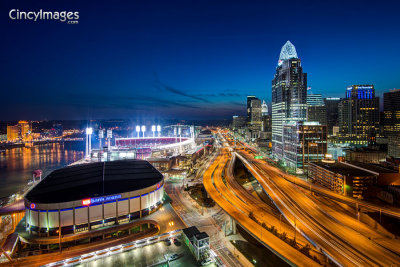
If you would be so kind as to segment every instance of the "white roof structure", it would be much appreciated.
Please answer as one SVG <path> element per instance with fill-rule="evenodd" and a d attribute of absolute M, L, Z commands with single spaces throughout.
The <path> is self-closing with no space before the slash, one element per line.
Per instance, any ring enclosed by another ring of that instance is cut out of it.
<path fill-rule="evenodd" d="M 293 58 L 298 58 L 295 46 L 288 40 L 284 45 L 281 50 L 279 58 L 278 65 L 281 65 L 284 60 L 287 60 Z"/>

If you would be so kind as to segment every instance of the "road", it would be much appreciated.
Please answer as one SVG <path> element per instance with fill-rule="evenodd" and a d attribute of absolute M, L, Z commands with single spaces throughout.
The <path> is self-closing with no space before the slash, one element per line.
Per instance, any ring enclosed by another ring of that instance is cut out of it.
<path fill-rule="evenodd" d="M 228 148 L 222 148 L 221 153 L 210 167 L 206 171 L 203 178 L 203 183 L 206 190 L 216 203 L 238 223 L 251 234 L 277 255 L 281 257 L 283 260 L 292 265 L 311 266 L 315 266 L 318 264 L 274 235 L 248 216 L 251 209 L 230 190 L 228 190 L 222 180 L 226 165 L 230 159 L 230 154 Z"/>
<path fill-rule="evenodd" d="M 296 226 L 296 229 L 323 251 L 335 262 L 339 265 L 346 266 L 392 266 L 400 263 L 400 259 L 398 255 L 379 245 L 353 229 L 345 226 L 328 214 L 322 209 L 310 198 L 306 195 L 294 184 L 282 177 L 282 173 L 263 161 L 254 159 L 254 155 L 250 154 L 245 151 L 240 150 L 238 156 L 264 189 L 274 202 L 278 208 L 292 224 Z"/>
<path fill-rule="evenodd" d="M 221 209 L 217 207 L 212 208 L 208 208 L 203 211 L 203 216 L 201 213 L 201 209 L 198 208 L 196 203 L 185 196 L 186 192 L 182 191 L 182 183 L 174 183 L 170 181 L 166 181 L 166 185 L 165 189 L 172 200 L 173 206 L 176 211 L 185 223 L 187 227 L 196 226 L 201 231 L 205 231 L 210 237 L 210 246 L 226 266 L 238 267 L 242 265 L 233 255 L 226 246 L 225 243 L 230 241 L 224 237 L 221 225 L 219 223 L 226 222 L 226 216 L 222 213 L 221 215 Z M 210 166 L 209 162 L 204 165 L 206 166 Z"/>

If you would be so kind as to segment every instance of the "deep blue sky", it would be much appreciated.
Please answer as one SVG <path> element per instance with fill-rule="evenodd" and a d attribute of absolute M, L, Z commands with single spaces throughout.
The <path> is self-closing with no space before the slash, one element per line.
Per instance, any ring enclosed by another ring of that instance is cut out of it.
<path fill-rule="evenodd" d="M 1 102 L 0 107 L 0 120 L 23 119 L 71 119 L 148 117 L 161 118 L 222 118 L 245 113 L 245 95 L 253 94 L 269 102 L 271 98 L 271 84 L 281 47 L 288 39 L 295 45 L 313 92 L 329 96 L 344 96 L 345 86 L 353 84 L 374 84 L 379 94 L 390 89 L 400 87 L 400 25 L 398 1 L 303 1 L 190 1 L 72 1 L 26 1 L 2 0 L 0 7 L 1 12 L 0 73 Z M 70 25 L 57 21 L 32 22 L 11 20 L 8 16 L 9 11 L 14 8 L 24 11 L 50 10 L 55 11 L 80 11 L 79 25 Z"/>

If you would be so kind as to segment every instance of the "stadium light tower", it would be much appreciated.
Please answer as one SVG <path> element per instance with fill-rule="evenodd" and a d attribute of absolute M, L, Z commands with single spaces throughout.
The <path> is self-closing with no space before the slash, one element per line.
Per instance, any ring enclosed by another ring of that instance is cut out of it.
<path fill-rule="evenodd" d="M 145 136 L 146 126 L 144 125 L 142 125 L 141 128 L 141 130 L 143 134 L 143 139 Z"/>
<path fill-rule="evenodd" d="M 152 129 L 151 127 L 153 133 L 153 137 L 155 137 L 156 126 L 154 125 L 152 125 Z"/>
<path fill-rule="evenodd" d="M 101 129 L 100 128 L 98 136 L 99 140 L 99 148 L 101 151 L 102 147 L 102 140 L 104 137 L 104 131 L 105 130 Z"/>
<path fill-rule="evenodd" d="M 93 132 L 93 128 L 89 127 L 87 128 L 86 129 L 86 157 L 90 155 L 91 151 L 91 136 Z"/>
<path fill-rule="evenodd" d="M 141 129 L 139 125 L 136 126 L 137 137 L 139 138 L 140 136 L 140 129 Z"/>
<path fill-rule="evenodd" d="M 157 126 L 158 137 L 160 137 L 161 131 L 161 127 L 162 126 L 158 125 Z"/>

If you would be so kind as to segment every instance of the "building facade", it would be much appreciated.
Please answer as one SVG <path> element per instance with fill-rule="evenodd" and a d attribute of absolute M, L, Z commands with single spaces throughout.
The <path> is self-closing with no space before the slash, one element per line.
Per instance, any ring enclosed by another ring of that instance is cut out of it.
<path fill-rule="evenodd" d="M 232 120 L 232 124 L 233 130 L 238 130 L 236 129 L 242 128 L 246 126 L 246 117 L 244 116 L 240 116 L 234 115 L 236 116 L 233 116 Z"/>
<path fill-rule="evenodd" d="M 7 126 L 7 141 L 12 142 L 18 141 L 20 138 L 20 129 L 17 124 L 12 126 Z"/>
<path fill-rule="evenodd" d="M 352 85 L 347 88 L 346 93 L 346 97 L 339 102 L 339 136 L 340 142 L 354 145 L 363 146 L 376 142 L 376 136 L 379 132 L 379 97 L 375 97 L 375 90 L 373 85 Z"/>
<path fill-rule="evenodd" d="M 15 125 L 7 126 L 7 141 L 13 142 L 20 141 L 24 141 L 28 139 L 28 138 L 32 132 L 32 126 L 30 122 L 26 121 L 19 121 L 17 125 Z"/>
<path fill-rule="evenodd" d="M 254 96 L 247 96 L 247 116 L 248 128 L 251 134 L 251 138 L 259 138 L 260 132 L 261 130 L 262 132 L 262 105 L 261 100 Z"/>
<path fill-rule="evenodd" d="M 384 93 L 384 131 L 386 136 L 393 135 L 400 135 L 400 89 L 396 89 L 389 92 Z"/>
<path fill-rule="evenodd" d="M 284 136 L 283 141 L 284 153 L 283 158 L 288 167 L 300 172 L 306 168 L 309 162 L 317 161 L 323 159 L 327 153 L 327 131 L 325 125 L 319 125 L 318 123 L 302 122 L 298 122 L 292 125 L 284 125 Z"/>
<path fill-rule="evenodd" d="M 86 232 L 113 225 L 126 224 L 143 217 L 155 211 L 162 203 L 164 192 L 164 179 L 161 173 L 146 161 L 136 160 L 91 163 L 66 167 L 52 172 L 25 196 L 26 218 L 26 228 L 33 236 L 44 237 L 74 234 L 80 232 Z"/>
<path fill-rule="evenodd" d="M 400 158 L 400 135 L 391 135 L 389 136 L 388 137 L 388 156 L 391 157 L 396 158 Z"/>
<path fill-rule="evenodd" d="M 284 150 L 283 143 L 283 130 L 285 125 L 292 124 L 301 121 L 306 121 L 307 117 L 307 74 L 303 72 L 300 59 L 298 58 L 296 50 L 293 44 L 288 40 L 283 47 L 282 47 L 275 75 L 272 81 L 272 136 L 273 156 L 283 161 Z"/>
<path fill-rule="evenodd" d="M 334 162 L 318 162 L 310 163 L 308 172 L 309 178 L 313 180 L 313 182 L 321 185 L 337 193 L 356 198 L 360 198 L 369 187 L 377 184 L 377 177 L 373 174 L 353 166 L 342 163 L 338 163 Z"/>
<path fill-rule="evenodd" d="M 330 98 L 325 98 L 324 101 L 326 109 L 326 119 L 327 123 L 328 133 L 332 135 L 333 133 L 333 127 L 338 126 L 339 126 L 339 104 L 341 99 L 340 98 L 328 97 Z"/>
<path fill-rule="evenodd" d="M 362 148 L 355 148 L 350 150 L 346 150 L 346 154 L 345 155 L 346 161 L 353 161 L 367 163 L 379 164 L 381 162 L 385 161 L 388 153 L 385 151 L 377 149 L 372 149 L 364 147 L 360 147 Z"/>
<path fill-rule="evenodd" d="M 210 239 L 207 233 L 205 232 L 200 232 L 195 225 L 191 227 L 182 230 L 184 234 L 184 240 L 185 244 L 189 247 L 189 249 L 195 257 L 197 261 L 200 261 L 209 257 L 210 245 Z"/>
<path fill-rule="evenodd" d="M 307 121 L 312 122 L 318 122 L 322 125 L 327 125 L 326 114 L 326 109 L 322 96 L 319 94 L 307 94 Z"/>

